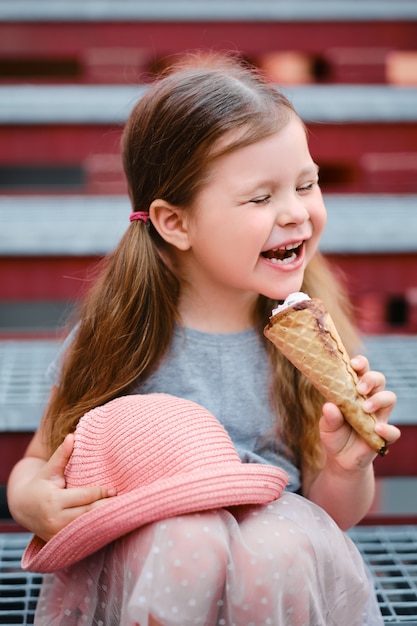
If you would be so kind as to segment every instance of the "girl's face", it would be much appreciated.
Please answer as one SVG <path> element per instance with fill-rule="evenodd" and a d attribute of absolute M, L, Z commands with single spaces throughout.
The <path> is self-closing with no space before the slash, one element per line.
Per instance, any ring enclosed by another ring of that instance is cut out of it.
<path fill-rule="evenodd" d="M 297 117 L 293 116 L 284 128 L 272 136 L 218 158 L 209 171 L 208 180 L 193 204 L 188 220 L 189 248 L 181 262 L 185 277 L 193 289 L 211 299 L 235 295 L 247 302 L 251 293 L 255 299 L 259 293 L 274 299 L 284 299 L 289 293 L 300 290 L 305 268 L 317 249 L 326 220 L 326 213 L 318 181 L 318 169 L 310 156 L 304 127 Z"/>

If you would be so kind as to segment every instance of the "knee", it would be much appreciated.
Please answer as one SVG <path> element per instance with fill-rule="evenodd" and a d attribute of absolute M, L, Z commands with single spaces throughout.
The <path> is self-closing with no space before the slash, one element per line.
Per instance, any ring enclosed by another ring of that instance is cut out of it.
<path fill-rule="evenodd" d="M 305 577 L 311 576 L 315 566 L 315 552 L 307 534 L 293 521 L 263 512 L 255 512 L 241 524 L 241 534 L 245 547 L 243 552 L 238 544 L 234 549 L 234 559 L 238 554 L 238 560 L 246 560 L 242 565 L 242 574 L 250 576 L 257 572 L 256 580 L 279 580 L 285 585 L 295 578 L 299 581 Z"/>
<path fill-rule="evenodd" d="M 215 512 L 210 512 L 183 516 L 165 521 L 167 536 L 165 557 L 167 566 L 170 570 L 173 578 L 181 583 L 183 587 L 204 584 L 208 586 L 223 586 L 229 553 L 229 541 L 227 531 L 219 515 Z"/>

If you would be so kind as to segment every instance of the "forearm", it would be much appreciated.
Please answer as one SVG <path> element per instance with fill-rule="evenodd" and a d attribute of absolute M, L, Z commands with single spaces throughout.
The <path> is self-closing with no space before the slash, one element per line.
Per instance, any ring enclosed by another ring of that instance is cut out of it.
<path fill-rule="evenodd" d="M 46 461 L 38 457 L 26 456 L 19 461 L 14 467 L 9 477 L 7 487 L 7 496 L 9 509 L 12 516 L 19 524 L 31 530 L 31 526 L 30 522 L 31 516 L 26 513 L 27 504 L 31 502 L 32 489 L 30 483 L 33 478 L 45 465 Z"/>
<path fill-rule="evenodd" d="M 374 497 L 375 485 L 373 465 L 369 464 L 364 468 L 359 468 L 354 471 L 348 471 L 331 464 L 327 463 L 310 485 L 305 496 L 325 510 L 343 530 L 346 530 L 359 522 L 368 512 Z"/>

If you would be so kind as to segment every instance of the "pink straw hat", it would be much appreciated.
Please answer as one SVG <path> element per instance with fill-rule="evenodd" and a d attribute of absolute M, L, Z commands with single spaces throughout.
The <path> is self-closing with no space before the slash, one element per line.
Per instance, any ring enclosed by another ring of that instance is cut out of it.
<path fill-rule="evenodd" d="M 240 459 L 225 429 L 207 410 L 192 401 L 180 399 L 166 394 L 126 395 L 88 412 L 80 419 L 75 432 L 74 450 L 66 469 L 67 487 L 96 485 L 111 486 L 117 490 L 117 495 L 104 501 L 102 505 L 78 517 L 47 542 L 34 535 L 22 556 L 22 569 L 43 573 L 62 569 L 90 555 L 114 540 L 148 523 L 182 514 L 247 504 L 265 504 L 279 498 L 288 481 L 288 475 L 279 468 L 265 464 L 243 464 Z"/>

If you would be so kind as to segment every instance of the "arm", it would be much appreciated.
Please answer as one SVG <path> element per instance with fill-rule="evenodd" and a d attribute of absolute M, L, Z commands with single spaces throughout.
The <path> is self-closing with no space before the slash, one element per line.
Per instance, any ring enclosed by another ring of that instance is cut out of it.
<path fill-rule="evenodd" d="M 42 423 L 40 428 L 34 435 L 23 457 L 14 467 L 9 477 L 7 488 L 8 505 L 13 518 L 21 525 L 47 541 L 68 523 L 84 512 L 100 504 L 103 498 L 114 495 L 113 490 L 109 487 L 94 486 L 86 488 L 65 489 L 64 469 L 72 452 L 73 442 L 73 435 L 68 435 L 49 460 L 42 432 Z"/>
<path fill-rule="evenodd" d="M 323 469 L 314 477 L 307 471 L 303 481 L 303 490 L 305 495 L 328 512 L 343 530 L 357 524 L 368 511 L 374 498 L 374 477 L 373 464 L 376 454 L 352 429 L 345 421 L 340 411 L 334 404 L 326 403 L 323 408 L 323 415 L 319 425 L 324 457 Z M 400 437 L 400 431 L 396 427 L 387 423 L 388 418 L 395 404 L 396 397 L 392 392 L 385 390 L 385 379 L 381 373 L 369 371 L 368 361 L 362 356 L 351 361 L 360 378 L 357 390 L 369 397 L 363 406 L 366 411 L 375 413 L 378 420 L 374 430 L 389 443 L 393 443 Z"/>

